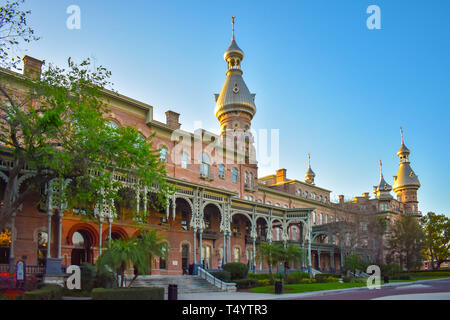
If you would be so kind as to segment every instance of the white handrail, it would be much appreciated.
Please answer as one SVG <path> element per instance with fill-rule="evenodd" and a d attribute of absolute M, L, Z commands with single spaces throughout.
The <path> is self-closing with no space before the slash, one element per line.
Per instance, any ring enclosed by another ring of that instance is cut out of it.
<path fill-rule="evenodd" d="M 210 273 L 201 267 L 198 267 L 198 275 L 202 278 L 206 280 L 208 282 L 221 289 L 221 290 L 230 291 L 236 291 L 236 283 L 232 283 L 234 282 L 228 283 L 223 281 L 214 276 Z"/>

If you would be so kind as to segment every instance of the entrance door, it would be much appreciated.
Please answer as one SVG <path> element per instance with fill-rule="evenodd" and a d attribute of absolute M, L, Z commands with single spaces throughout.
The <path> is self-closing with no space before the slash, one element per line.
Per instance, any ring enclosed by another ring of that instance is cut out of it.
<path fill-rule="evenodd" d="M 207 269 L 211 268 L 211 246 L 205 245 L 207 246 L 203 246 L 202 251 L 202 256 L 203 262 L 205 269 Z"/>
<path fill-rule="evenodd" d="M 189 245 L 185 244 L 183 244 L 182 247 L 182 270 L 188 270 L 189 260 Z"/>

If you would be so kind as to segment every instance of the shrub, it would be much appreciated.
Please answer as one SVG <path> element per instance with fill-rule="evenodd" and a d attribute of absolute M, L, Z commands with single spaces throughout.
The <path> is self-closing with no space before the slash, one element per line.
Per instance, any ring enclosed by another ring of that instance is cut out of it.
<path fill-rule="evenodd" d="M 231 273 L 227 271 L 213 271 L 215 272 L 211 272 L 211 274 L 222 281 L 226 282 L 230 282 L 231 280 Z"/>
<path fill-rule="evenodd" d="M 82 264 L 81 269 L 81 289 L 84 291 L 90 291 L 93 289 L 96 277 L 96 267 L 93 265 L 86 262 Z"/>
<path fill-rule="evenodd" d="M 258 280 L 254 279 L 241 279 L 233 281 L 237 284 L 236 285 L 237 289 L 246 289 L 256 287 L 258 284 Z"/>
<path fill-rule="evenodd" d="M 411 280 L 411 276 L 409 275 L 396 275 L 398 276 L 394 276 L 389 279 L 396 280 Z"/>
<path fill-rule="evenodd" d="M 248 273 L 248 278 L 251 279 L 263 280 L 270 279 L 270 274 L 266 273 Z"/>
<path fill-rule="evenodd" d="M 226 271 L 230 272 L 231 276 L 231 280 L 245 279 L 247 276 L 248 272 L 248 268 L 246 264 L 238 262 L 230 262 L 232 263 L 228 263 L 223 266 L 224 271 Z"/>
<path fill-rule="evenodd" d="M 112 289 L 98 288 L 93 289 L 91 295 L 94 300 L 164 300 L 164 287 L 136 287 L 134 288 L 116 288 Z"/>
<path fill-rule="evenodd" d="M 302 284 L 309 284 L 316 283 L 316 279 L 304 278 L 302 278 L 299 283 Z"/>
<path fill-rule="evenodd" d="M 380 267 L 381 271 L 381 275 L 383 276 L 387 275 L 386 276 L 392 277 L 397 274 L 401 272 L 402 270 L 401 266 L 399 264 L 391 263 L 392 264 L 381 265 Z"/>
<path fill-rule="evenodd" d="M 61 300 L 63 291 L 63 287 L 60 286 L 55 284 L 46 284 L 40 289 L 32 291 L 25 292 L 23 295 L 23 300 Z"/>
<path fill-rule="evenodd" d="M 95 278 L 94 287 L 97 288 L 113 288 L 117 287 L 116 277 L 115 276 L 113 272 L 104 272 L 100 273 L 97 273 Z"/>
<path fill-rule="evenodd" d="M 343 278 L 343 282 L 346 283 L 350 283 L 352 279 L 351 277 L 344 276 Z"/>
<path fill-rule="evenodd" d="M 267 286 L 271 285 L 271 280 L 269 279 L 260 279 L 262 280 L 257 280 L 258 282 L 258 286 Z"/>
<path fill-rule="evenodd" d="M 315 278 L 317 282 L 317 283 L 334 282 L 338 282 L 338 280 L 339 276 L 329 273 L 320 273 L 322 274 L 317 274 L 316 273 Z"/>

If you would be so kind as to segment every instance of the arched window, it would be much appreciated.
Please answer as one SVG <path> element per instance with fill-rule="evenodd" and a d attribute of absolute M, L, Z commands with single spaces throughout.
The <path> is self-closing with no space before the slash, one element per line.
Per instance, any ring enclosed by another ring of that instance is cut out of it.
<path fill-rule="evenodd" d="M 209 156 L 205 153 L 202 153 L 201 163 L 200 170 L 201 176 L 205 177 L 209 177 L 210 175 L 210 160 Z"/>
<path fill-rule="evenodd" d="M 304 193 L 305 198 L 307 199 L 308 197 L 308 193 L 306 190 Z"/>
<path fill-rule="evenodd" d="M 314 193 L 311 194 L 311 199 L 315 200 L 316 198 L 316 194 Z"/>
<path fill-rule="evenodd" d="M 218 169 L 219 167 L 219 177 L 223 179 L 225 176 L 225 165 L 223 164 L 219 164 Z"/>
<path fill-rule="evenodd" d="M 297 229 L 298 228 L 294 227 L 290 230 L 292 230 L 292 240 L 297 240 Z"/>
<path fill-rule="evenodd" d="M 288 208 L 288 205 L 283 205 L 283 208 Z"/>
<path fill-rule="evenodd" d="M 161 162 L 165 162 L 166 164 L 167 160 L 167 156 L 168 152 L 167 148 L 168 147 L 162 146 L 160 150 L 160 160 Z"/>
<path fill-rule="evenodd" d="M 258 203 L 262 203 L 262 200 L 260 199 L 257 200 Z"/>
<path fill-rule="evenodd" d="M 319 201 L 322 201 L 322 195 L 319 195 Z"/>
<path fill-rule="evenodd" d="M 300 197 L 301 197 L 302 193 L 301 189 L 298 189 L 297 192 L 297 196 Z"/>
<path fill-rule="evenodd" d="M 249 173 L 249 184 L 250 188 L 253 188 L 253 173 Z"/>
<path fill-rule="evenodd" d="M 185 152 L 183 152 L 181 156 L 181 167 L 185 169 L 189 168 L 188 167 L 189 159 L 189 155 Z"/>
<path fill-rule="evenodd" d="M 115 121 L 111 120 L 110 120 L 106 122 L 106 125 L 107 127 L 115 130 L 119 128 L 119 126 Z"/>
<path fill-rule="evenodd" d="M 280 207 L 280 204 L 278 203 L 275 204 L 276 207 Z"/>
<path fill-rule="evenodd" d="M 238 170 L 237 168 L 233 168 L 232 170 L 232 174 L 233 182 L 238 182 Z"/>
<path fill-rule="evenodd" d="M 266 204 L 271 205 L 271 201 L 267 201 Z"/>
<path fill-rule="evenodd" d="M 314 212 L 313 214 L 313 224 L 317 224 L 316 218 L 316 214 Z"/>
<path fill-rule="evenodd" d="M 233 251 L 233 254 L 234 262 L 240 262 L 240 248 L 236 247 L 235 247 Z"/>
<path fill-rule="evenodd" d="M 245 186 L 249 187 L 247 186 L 249 186 L 248 181 L 248 172 L 245 172 L 244 175 L 244 180 Z"/>
<path fill-rule="evenodd" d="M 327 203 L 327 199 L 328 200 L 326 196 L 324 198 L 324 202 Z"/>

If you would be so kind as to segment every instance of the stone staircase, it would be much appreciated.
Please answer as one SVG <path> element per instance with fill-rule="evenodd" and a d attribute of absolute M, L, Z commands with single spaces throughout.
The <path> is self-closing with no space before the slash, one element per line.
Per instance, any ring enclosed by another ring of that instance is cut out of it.
<path fill-rule="evenodd" d="M 209 283 L 203 279 L 198 276 L 188 275 L 147 275 L 143 276 L 140 276 L 133 282 L 132 287 L 165 287 L 165 294 L 167 297 L 168 291 L 168 284 L 176 284 L 178 287 L 178 294 L 196 293 L 213 292 L 222 292 L 221 289 Z"/>

